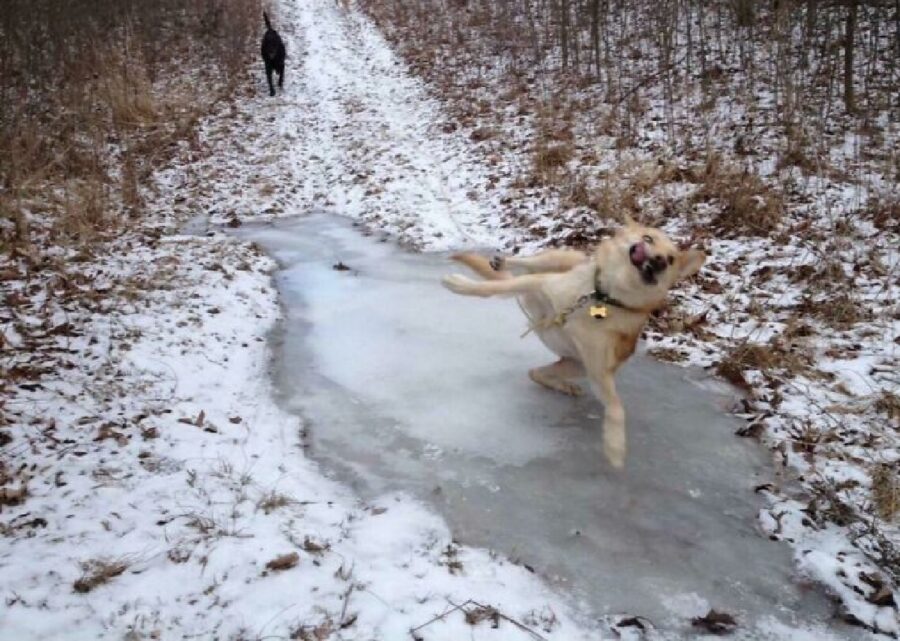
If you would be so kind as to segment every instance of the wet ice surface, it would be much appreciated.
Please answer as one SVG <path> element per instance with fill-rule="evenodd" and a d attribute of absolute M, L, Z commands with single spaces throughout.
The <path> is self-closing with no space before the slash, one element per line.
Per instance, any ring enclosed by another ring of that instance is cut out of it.
<path fill-rule="evenodd" d="M 832 608 L 820 594 L 793 581 L 788 547 L 760 536 L 754 528 L 758 503 L 752 486 L 770 478 L 763 453 L 756 444 L 733 436 L 737 423 L 722 411 L 728 400 L 702 384 L 705 373 L 669 366 L 637 354 L 617 375 L 628 418 L 629 456 L 624 473 L 608 467 L 601 453 L 601 406 L 591 395 L 575 400 L 536 386 L 526 376 L 527 369 L 554 359 L 534 337 L 520 338 L 525 323 L 514 301 L 459 297 L 439 287 L 439 277 L 457 269 L 442 255 L 411 254 L 377 237 L 366 237 L 343 220 L 318 215 L 271 225 L 245 227 L 239 233 L 262 244 L 283 266 L 276 276 L 287 318 L 275 342 L 274 374 L 284 405 L 303 416 L 309 427 L 312 455 L 364 496 L 373 497 L 390 490 L 403 490 L 428 502 L 443 514 L 460 542 L 494 549 L 535 569 L 596 615 L 625 612 L 649 617 L 657 627 L 691 636 L 689 620 L 713 607 L 734 614 L 753 638 L 794 638 L 782 624 L 801 625 L 830 619 Z M 854 631 L 842 628 L 833 638 L 848 638 Z M 332 269 L 339 260 L 351 268 L 346 271 Z"/>

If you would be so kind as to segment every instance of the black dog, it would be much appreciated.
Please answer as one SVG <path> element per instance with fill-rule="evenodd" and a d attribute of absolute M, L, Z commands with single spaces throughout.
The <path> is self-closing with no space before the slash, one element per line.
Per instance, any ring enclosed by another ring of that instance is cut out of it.
<path fill-rule="evenodd" d="M 265 23 L 267 29 L 263 37 L 261 47 L 261 53 L 265 66 L 265 70 L 270 91 L 270 96 L 275 96 L 275 89 L 273 84 L 272 75 L 273 71 L 278 72 L 278 84 L 279 88 L 283 88 L 284 71 L 284 67 L 286 55 L 286 50 L 283 42 L 280 36 L 272 27 L 267 14 L 263 12 Z"/>

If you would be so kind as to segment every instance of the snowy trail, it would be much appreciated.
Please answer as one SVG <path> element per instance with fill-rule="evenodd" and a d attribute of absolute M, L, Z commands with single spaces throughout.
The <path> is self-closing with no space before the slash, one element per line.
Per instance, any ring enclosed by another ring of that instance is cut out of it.
<path fill-rule="evenodd" d="M 486 170 L 471 158 L 462 138 L 440 132 L 440 108 L 405 70 L 376 29 L 357 12 L 341 10 L 336 3 L 323 0 L 281 4 L 278 28 L 287 40 L 289 59 L 284 92 L 262 106 L 271 112 L 274 129 L 262 133 L 266 149 L 277 148 L 286 169 L 279 180 L 291 182 L 299 192 L 281 200 L 281 209 L 296 211 L 297 195 L 305 208 L 332 211 L 390 231 L 410 245 L 431 249 L 495 245 L 513 238 L 512 233 L 500 229 L 498 219 L 484 199 L 477 196 L 488 181 Z M 253 217 L 253 213 L 241 212 L 241 218 Z"/>

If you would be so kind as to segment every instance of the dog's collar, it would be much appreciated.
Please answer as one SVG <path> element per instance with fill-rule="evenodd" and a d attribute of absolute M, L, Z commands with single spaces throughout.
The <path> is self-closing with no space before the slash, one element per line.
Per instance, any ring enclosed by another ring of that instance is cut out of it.
<path fill-rule="evenodd" d="M 554 326 L 562 327 L 567 321 L 570 315 L 592 302 L 597 303 L 589 306 L 589 311 L 592 318 L 599 320 L 605 319 L 608 315 L 607 305 L 614 306 L 626 311 L 636 313 L 643 313 L 642 310 L 628 306 L 603 291 L 600 281 L 600 269 L 597 265 L 594 276 L 594 291 L 581 296 L 570 306 L 552 317 L 530 323 L 528 329 L 522 334 L 522 338 L 535 329 L 548 329 Z"/>
<path fill-rule="evenodd" d="M 605 305 L 610 305 L 631 312 L 639 312 L 642 311 L 631 307 L 611 296 L 602 289 L 601 280 L 601 271 L 599 266 L 595 267 L 594 282 L 594 290 L 590 296 L 598 305 L 592 306 L 590 310 L 591 316 L 597 319 L 605 318 L 607 314 Z"/>

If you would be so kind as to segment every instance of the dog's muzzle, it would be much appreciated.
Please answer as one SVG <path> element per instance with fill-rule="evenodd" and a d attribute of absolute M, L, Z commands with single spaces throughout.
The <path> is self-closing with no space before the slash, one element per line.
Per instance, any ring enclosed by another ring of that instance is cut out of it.
<path fill-rule="evenodd" d="M 668 262 L 664 256 L 659 255 L 655 256 L 651 256 L 645 243 L 639 242 L 632 246 L 629 251 L 629 256 L 632 263 L 641 273 L 641 277 L 646 284 L 653 285 L 657 283 L 657 275 L 665 270 L 668 266 Z"/>

